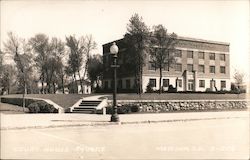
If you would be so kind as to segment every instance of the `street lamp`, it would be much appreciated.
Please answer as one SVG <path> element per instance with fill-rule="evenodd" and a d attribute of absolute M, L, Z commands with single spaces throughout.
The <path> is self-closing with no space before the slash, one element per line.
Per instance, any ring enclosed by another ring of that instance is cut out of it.
<path fill-rule="evenodd" d="M 110 48 L 110 53 L 113 57 L 113 65 L 111 65 L 111 68 L 113 68 L 113 74 L 114 72 L 113 79 L 113 106 L 112 111 L 111 122 L 119 122 L 119 117 L 117 113 L 117 102 L 116 100 L 117 88 L 116 71 L 116 69 L 120 66 L 118 65 L 117 64 L 117 54 L 119 50 L 119 49 L 115 42 L 114 42 Z"/>

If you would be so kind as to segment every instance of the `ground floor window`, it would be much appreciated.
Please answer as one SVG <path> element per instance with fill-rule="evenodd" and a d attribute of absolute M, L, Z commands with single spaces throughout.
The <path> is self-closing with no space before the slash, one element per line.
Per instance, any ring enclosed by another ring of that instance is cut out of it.
<path fill-rule="evenodd" d="M 200 87 L 204 88 L 205 86 L 205 80 L 199 80 L 199 87 Z"/>
<path fill-rule="evenodd" d="M 149 83 L 151 87 L 156 87 L 156 79 L 149 79 Z"/>
<path fill-rule="evenodd" d="M 226 88 L 226 81 L 221 81 L 221 89 Z"/>
<path fill-rule="evenodd" d="M 130 89 L 131 84 L 130 83 L 130 79 L 127 79 L 126 82 L 126 89 Z"/>
<path fill-rule="evenodd" d="M 216 87 L 216 81 L 214 80 L 210 80 L 210 88 Z"/>
<path fill-rule="evenodd" d="M 118 88 L 122 89 L 122 80 L 121 78 L 118 82 Z"/>
<path fill-rule="evenodd" d="M 108 83 L 108 81 L 105 81 L 104 84 L 104 88 L 107 89 L 109 88 Z"/>
<path fill-rule="evenodd" d="M 180 87 L 181 89 L 182 85 L 182 79 L 178 79 L 177 82 L 178 87 Z"/>
<path fill-rule="evenodd" d="M 163 79 L 163 87 L 168 87 L 169 85 L 169 79 Z"/>

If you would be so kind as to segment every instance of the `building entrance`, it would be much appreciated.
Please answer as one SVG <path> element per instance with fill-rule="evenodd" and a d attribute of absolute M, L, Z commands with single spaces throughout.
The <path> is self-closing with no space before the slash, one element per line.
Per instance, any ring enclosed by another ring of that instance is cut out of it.
<path fill-rule="evenodd" d="M 188 91 L 194 91 L 194 80 L 188 80 Z"/>

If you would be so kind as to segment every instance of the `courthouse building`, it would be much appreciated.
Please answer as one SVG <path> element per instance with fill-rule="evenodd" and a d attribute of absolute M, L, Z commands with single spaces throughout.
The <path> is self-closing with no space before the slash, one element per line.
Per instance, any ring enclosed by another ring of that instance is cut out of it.
<path fill-rule="evenodd" d="M 176 64 L 172 67 L 164 67 L 163 72 L 162 82 L 164 91 L 169 89 L 167 88 L 171 85 L 177 89 L 177 91 L 204 91 L 208 90 L 212 91 L 221 90 L 230 90 L 231 83 L 230 80 L 230 64 L 229 43 L 221 42 L 199 39 L 184 37 L 178 37 L 179 41 L 176 47 L 177 51 L 175 53 Z M 134 57 L 126 57 L 134 54 L 127 54 L 127 49 L 123 38 L 119 40 L 115 41 L 119 48 L 118 59 L 118 64 L 121 66 L 118 69 L 118 74 L 117 78 L 118 84 L 118 90 L 131 90 L 135 89 L 136 80 L 132 70 L 135 70 L 135 68 L 131 68 L 131 66 L 127 65 L 126 61 Z M 150 56 L 146 54 L 145 60 L 145 65 L 143 66 L 142 77 L 142 87 L 144 92 L 145 92 L 148 84 L 150 83 L 154 90 L 159 90 L 159 69 L 156 70 L 153 63 L 150 60 Z M 112 60 L 110 56 L 109 49 L 113 42 L 111 42 L 103 45 L 103 53 L 104 75 L 102 84 L 105 89 L 112 89 L 112 71 L 110 68 L 111 63 L 112 65 Z"/>

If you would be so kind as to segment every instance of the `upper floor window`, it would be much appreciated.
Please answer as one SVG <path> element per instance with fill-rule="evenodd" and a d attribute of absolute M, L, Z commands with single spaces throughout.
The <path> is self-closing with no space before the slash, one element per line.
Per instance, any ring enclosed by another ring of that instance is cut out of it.
<path fill-rule="evenodd" d="M 163 79 L 163 87 L 168 87 L 169 85 L 169 79 Z"/>
<path fill-rule="evenodd" d="M 176 50 L 175 53 L 175 57 L 180 57 L 181 59 L 182 55 L 182 51 L 180 50 Z"/>
<path fill-rule="evenodd" d="M 205 73 L 205 66 L 203 65 L 199 65 L 198 68 L 198 72 L 203 73 Z"/>
<path fill-rule="evenodd" d="M 149 62 L 148 65 L 148 70 L 156 70 L 155 65 L 153 62 Z"/>
<path fill-rule="evenodd" d="M 200 59 L 205 59 L 205 53 L 203 52 L 199 52 L 198 57 Z"/>
<path fill-rule="evenodd" d="M 187 66 L 187 70 L 190 72 L 194 71 L 193 70 L 193 64 L 188 64 Z"/>
<path fill-rule="evenodd" d="M 215 66 L 210 66 L 210 73 L 215 73 Z"/>
<path fill-rule="evenodd" d="M 225 61 L 225 58 L 226 60 L 225 54 L 220 54 L 220 59 L 221 61 Z"/>
<path fill-rule="evenodd" d="M 175 71 L 180 72 L 182 72 L 182 64 L 176 64 L 175 69 Z"/>
<path fill-rule="evenodd" d="M 224 73 L 226 73 L 225 68 L 225 66 L 220 66 L 220 73 L 226 74 Z"/>
<path fill-rule="evenodd" d="M 168 63 L 165 63 L 163 66 L 163 70 L 165 71 L 169 71 L 169 67 Z"/>
<path fill-rule="evenodd" d="M 215 53 L 210 53 L 209 56 L 210 61 L 211 60 L 215 60 Z"/>
<path fill-rule="evenodd" d="M 193 51 L 187 51 L 187 58 L 193 58 Z"/>

